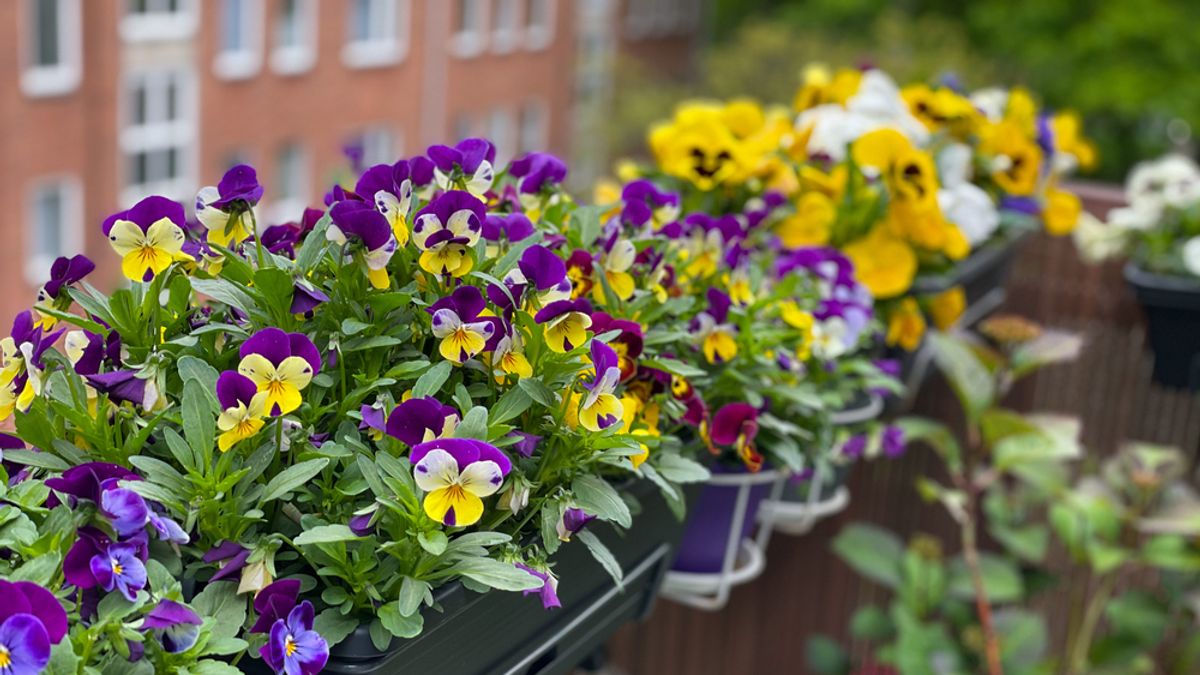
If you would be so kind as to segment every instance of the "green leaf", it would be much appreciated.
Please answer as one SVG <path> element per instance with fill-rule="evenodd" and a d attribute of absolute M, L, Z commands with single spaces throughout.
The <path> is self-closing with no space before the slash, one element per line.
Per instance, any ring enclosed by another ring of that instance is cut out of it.
<path fill-rule="evenodd" d="M 284 470 L 271 479 L 267 484 L 260 502 L 265 502 L 283 497 L 293 490 L 305 484 L 324 469 L 329 463 L 329 458 L 317 458 L 298 463 Z"/>
<path fill-rule="evenodd" d="M 561 502 L 553 501 L 545 503 L 541 510 L 541 523 L 540 530 L 543 547 L 548 555 L 553 555 L 558 549 L 561 543 L 557 531 L 558 524 L 561 522 L 565 506 Z"/>
<path fill-rule="evenodd" d="M 53 454 L 23 449 L 4 450 L 4 460 L 27 466 L 49 469 L 58 472 L 66 471 L 71 466 Z"/>
<path fill-rule="evenodd" d="M 610 576 L 618 588 L 623 588 L 623 577 L 624 573 L 619 563 L 604 543 L 591 530 L 583 530 L 573 535 L 588 548 L 593 557 Z"/>
<path fill-rule="evenodd" d="M 402 581 L 398 601 L 398 610 L 402 616 L 409 616 L 417 613 L 427 596 L 431 596 L 431 586 L 428 582 L 415 579 L 406 575 Z"/>
<path fill-rule="evenodd" d="M 215 409 L 199 381 L 193 379 L 185 381 L 182 399 L 182 414 L 184 435 L 196 459 L 191 465 L 198 467 L 203 466 L 205 461 L 210 457 L 215 438 Z"/>
<path fill-rule="evenodd" d="M 518 387 L 514 387 L 501 396 L 496 403 L 491 406 L 489 424 L 496 425 L 514 419 L 527 410 L 533 402 L 531 397 L 522 389 Z"/>
<path fill-rule="evenodd" d="M 557 403 L 557 398 L 553 391 L 538 378 L 521 378 L 518 382 L 518 386 L 531 398 L 543 406 L 549 408 L 553 408 Z"/>
<path fill-rule="evenodd" d="M 1019 571 L 1013 562 L 1005 558 L 990 553 L 980 553 L 980 565 L 984 588 L 988 600 L 993 603 L 1016 602 L 1024 597 L 1024 584 Z M 971 600 L 976 596 L 968 569 L 960 556 L 950 562 L 948 593 L 965 600 Z"/>
<path fill-rule="evenodd" d="M 327 642 L 331 646 L 338 644 L 351 634 L 359 625 L 357 620 L 353 616 L 343 615 L 336 607 L 329 607 L 315 616 L 313 627 Z"/>
<path fill-rule="evenodd" d="M 659 369 L 686 379 L 701 377 L 707 374 L 703 370 L 679 360 L 665 357 L 643 360 L 641 363 L 647 367 Z"/>
<path fill-rule="evenodd" d="M 413 398 L 419 398 L 434 395 L 440 391 L 452 372 L 452 363 L 443 360 L 432 367 L 418 378 L 413 388 Z"/>
<path fill-rule="evenodd" d="M 490 587 L 507 591 L 520 591 L 541 588 L 543 581 L 511 564 L 488 558 L 476 557 L 461 560 L 451 567 L 450 571 Z"/>
<path fill-rule="evenodd" d="M 220 661 L 209 659 L 203 659 L 187 667 L 187 672 L 191 675 L 239 675 L 243 672 L 231 664 Z"/>
<path fill-rule="evenodd" d="M 247 316 L 255 314 L 256 304 L 251 296 L 236 284 L 228 280 L 220 278 L 216 279 L 207 279 L 193 278 L 191 283 L 196 292 L 210 297 L 218 301 L 237 309 Z"/>
<path fill-rule="evenodd" d="M 1132 590 L 1109 601 L 1105 608 L 1105 613 L 1112 628 L 1120 632 L 1130 634 L 1149 647 L 1156 645 L 1161 637 L 1166 634 L 1169 624 L 1169 609 L 1151 595 L 1142 591 Z"/>
<path fill-rule="evenodd" d="M 233 582 L 208 583 L 190 602 L 190 606 L 203 617 L 210 617 L 214 619 L 212 630 L 213 637 L 236 637 L 245 623 L 246 615 L 246 604 L 237 593 L 237 584 Z"/>
<path fill-rule="evenodd" d="M 62 560 L 61 556 L 57 553 L 44 553 L 28 560 L 5 577 L 10 581 L 30 581 L 42 586 L 47 586 L 58 573 Z"/>
<path fill-rule="evenodd" d="M 1049 632 L 1044 618 L 1031 612 L 1013 607 L 997 609 L 994 614 L 994 621 L 999 638 L 1002 660 L 1005 672 L 1022 673 L 1032 672 L 1046 655 Z"/>
<path fill-rule="evenodd" d="M 873 605 L 859 608 L 854 614 L 851 621 L 850 631 L 855 638 L 880 642 L 891 639 L 894 633 L 894 627 L 888 614 L 878 607 Z"/>
<path fill-rule="evenodd" d="M 346 524 L 328 524 L 316 526 L 303 532 L 292 541 L 298 546 L 341 542 L 355 540 L 359 538 Z"/>
<path fill-rule="evenodd" d="M 818 675 L 844 675 L 850 671 L 850 658 L 844 649 L 836 642 L 830 638 L 822 635 L 818 635 L 809 638 L 805 652 L 805 659 L 809 671 Z"/>
<path fill-rule="evenodd" d="M 900 584 L 900 562 L 903 558 L 904 548 L 900 540 L 893 534 L 876 526 L 860 523 L 854 523 L 845 527 L 833 541 L 832 548 L 838 556 L 860 574 L 889 588 L 896 589 Z"/>
<path fill-rule="evenodd" d="M 615 522 L 623 527 L 628 528 L 632 523 L 632 518 L 628 506 L 613 487 L 605 480 L 596 476 L 585 474 L 577 477 L 572 484 L 572 489 L 577 505 L 590 514 L 604 520 Z"/>
<path fill-rule="evenodd" d="M 448 540 L 447 536 L 439 530 L 420 532 L 417 536 L 418 542 L 423 549 L 434 556 L 439 556 L 446 551 Z"/>
<path fill-rule="evenodd" d="M 693 483 L 708 480 L 711 476 L 710 471 L 698 462 L 674 453 L 663 453 L 653 461 L 657 470 L 665 479 L 678 483 Z"/>
<path fill-rule="evenodd" d="M 454 438 L 465 438 L 487 441 L 488 423 L 488 410 L 482 406 L 474 406 L 469 410 L 460 423 L 455 427 L 454 434 Z"/>
<path fill-rule="evenodd" d="M 423 628 L 423 617 L 418 611 L 409 615 L 404 615 L 399 611 L 398 602 L 393 601 L 382 605 L 377 611 L 377 615 L 384 628 L 395 637 L 404 638 L 412 638 L 420 634 Z"/>
<path fill-rule="evenodd" d="M 957 470 L 961 468 L 961 446 L 951 430 L 943 423 L 920 417 L 905 417 L 896 421 L 896 424 L 903 432 L 906 443 L 925 442 L 941 456 L 951 470 Z"/>
<path fill-rule="evenodd" d="M 969 420 L 978 420 L 981 414 L 992 404 L 995 394 L 995 389 L 992 375 L 984 364 L 975 354 L 967 343 L 962 338 L 934 332 L 928 336 L 933 345 L 935 362 L 954 390 Z"/>
<path fill-rule="evenodd" d="M 52 647 L 50 661 L 45 671 L 46 675 L 76 675 L 79 667 L 79 660 L 74 651 L 73 644 L 70 639 L 65 639 Z"/>
<path fill-rule="evenodd" d="M 381 619 L 377 618 L 371 622 L 368 630 L 373 644 L 378 651 L 387 651 L 390 647 L 393 637 L 390 632 L 383 625 Z"/>

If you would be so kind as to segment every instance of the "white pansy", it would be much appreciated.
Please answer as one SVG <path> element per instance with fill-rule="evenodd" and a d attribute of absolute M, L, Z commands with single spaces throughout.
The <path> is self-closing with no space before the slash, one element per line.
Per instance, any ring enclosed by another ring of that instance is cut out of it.
<path fill-rule="evenodd" d="M 1120 255 L 1124 250 L 1127 244 L 1129 231 L 1101 221 L 1089 213 L 1085 211 L 1080 216 L 1077 226 L 1072 235 L 1078 249 L 1084 260 L 1090 263 L 1097 263 Z"/>

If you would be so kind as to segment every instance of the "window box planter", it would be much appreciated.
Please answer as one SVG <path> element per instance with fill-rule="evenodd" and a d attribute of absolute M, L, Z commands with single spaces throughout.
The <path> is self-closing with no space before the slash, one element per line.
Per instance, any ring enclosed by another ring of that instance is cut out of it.
<path fill-rule="evenodd" d="M 1028 229 L 1014 226 L 1003 230 L 950 270 L 940 274 L 919 275 L 914 281 L 911 292 L 915 295 L 936 295 L 957 286 L 963 287 L 967 303 L 961 323 L 965 328 L 973 325 L 993 312 L 1002 304 L 1006 297 L 1005 286 L 1020 244 L 1032 232 Z"/>
<path fill-rule="evenodd" d="M 1153 380 L 1160 385 L 1194 391 L 1200 389 L 1200 281 L 1183 277 L 1158 274 L 1143 269 L 1131 262 L 1126 265 L 1124 274 L 1146 316 L 1147 322 L 1147 340 L 1153 355 Z"/>
<path fill-rule="evenodd" d="M 411 640 L 393 639 L 388 650 L 376 650 L 364 625 L 332 648 L 325 672 L 360 675 L 405 672 L 418 673 L 437 672 L 463 674 L 518 673 L 522 675 L 545 675 L 569 672 L 601 646 L 618 627 L 631 620 L 640 620 L 648 616 L 664 574 L 669 566 L 683 528 L 652 484 L 641 480 L 630 488 L 643 507 L 624 537 L 606 523 L 596 520 L 587 526 L 605 543 L 625 573 L 623 588 L 618 587 L 580 541 L 565 543 L 553 558 L 554 572 L 564 580 L 557 591 L 563 607 L 546 611 L 535 596 L 495 591 L 480 594 L 454 582 L 434 592 L 443 612 L 425 609 L 425 628 L 421 635 Z M 239 664 L 250 673 L 268 673 L 261 661 Z"/>

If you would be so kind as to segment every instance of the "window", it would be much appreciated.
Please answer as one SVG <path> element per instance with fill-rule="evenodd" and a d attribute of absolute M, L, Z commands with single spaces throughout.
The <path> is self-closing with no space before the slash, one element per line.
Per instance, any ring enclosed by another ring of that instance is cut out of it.
<path fill-rule="evenodd" d="M 299 219 L 308 203 L 308 177 L 307 156 L 300 142 L 292 141 L 281 146 L 276 159 L 275 178 L 277 182 L 271 196 L 273 203 L 270 211 L 273 222 L 283 222 Z"/>
<path fill-rule="evenodd" d="M 78 181 L 71 178 L 55 178 L 43 180 L 32 185 L 29 195 L 27 222 L 30 226 L 27 235 L 25 276 L 31 285 L 39 285 L 47 281 L 50 266 L 57 257 L 80 252 L 82 243 L 82 223 L 80 189 Z"/>
<path fill-rule="evenodd" d="M 122 202 L 131 203 L 149 194 L 156 193 L 185 200 L 191 197 L 189 191 L 194 189 L 191 167 L 193 163 L 196 128 L 191 76 L 181 69 L 155 69 L 131 73 L 126 79 L 124 124 L 119 139 L 124 164 Z"/>
<path fill-rule="evenodd" d="M 79 0 L 24 0 L 21 7 L 25 29 L 21 32 L 23 44 L 23 70 L 20 81 L 22 90 L 28 95 L 37 97 L 59 95 L 71 92 L 78 86 L 81 78 L 81 50 L 80 9 Z"/>
<path fill-rule="evenodd" d="M 393 133 L 389 128 L 381 126 L 367 128 L 346 145 L 361 147 L 363 155 L 363 164 L 368 167 L 377 164 L 386 163 L 390 164 L 396 162 L 401 149 L 395 143 Z"/>
<path fill-rule="evenodd" d="M 358 68 L 376 67 L 394 64 L 402 60 L 407 49 L 410 20 L 410 0 L 349 0 L 350 11 L 347 27 L 347 43 L 343 52 L 343 60 L 348 66 Z"/>
<path fill-rule="evenodd" d="M 261 66 L 262 54 L 262 39 L 263 11 L 262 0 L 222 0 L 219 4 L 220 12 L 220 23 L 218 52 L 214 64 L 214 71 L 220 77 L 226 79 L 246 79 L 257 73 Z"/>
<path fill-rule="evenodd" d="M 539 50 L 547 47 L 553 42 L 554 34 L 554 22 L 555 0 L 525 0 L 526 18 L 526 44 L 529 49 Z"/>
<path fill-rule="evenodd" d="M 120 30 L 123 39 L 129 42 L 147 42 L 181 40 L 192 37 L 197 26 L 196 0 L 127 0 L 125 14 L 121 21 Z"/>
<path fill-rule="evenodd" d="M 295 74 L 307 71 L 315 64 L 317 39 L 316 0 L 279 0 L 279 11 L 274 24 L 274 44 L 271 59 L 273 69 L 280 74 Z"/>
<path fill-rule="evenodd" d="M 496 166 L 503 166 L 514 151 L 512 133 L 513 120 L 510 111 L 505 108 L 496 108 L 491 113 L 488 120 L 488 129 L 486 135 L 496 146 L 497 151 Z"/>
<path fill-rule="evenodd" d="M 476 132 L 474 119 L 469 112 L 461 112 L 455 118 L 453 129 L 452 139 L 456 142 L 463 139 L 475 136 Z"/>
<path fill-rule="evenodd" d="M 531 101 L 524 105 L 520 113 L 518 145 L 520 154 L 536 151 L 546 151 L 548 143 L 546 136 L 546 112 L 545 105 L 538 101 Z"/>
<path fill-rule="evenodd" d="M 486 24 L 485 5 L 484 0 L 455 0 L 455 31 L 451 43 L 453 53 L 460 58 L 470 58 L 479 55 L 483 51 L 485 44 L 484 33 Z"/>
<path fill-rule="evenodd" d="M 492 50 L 497 53 L 506 53 L 512 51 L 516 44 L 520 30 L 518 11 L 520 0 L 496 0 L 494 7 L 492 36 L 491 41 Z"/>

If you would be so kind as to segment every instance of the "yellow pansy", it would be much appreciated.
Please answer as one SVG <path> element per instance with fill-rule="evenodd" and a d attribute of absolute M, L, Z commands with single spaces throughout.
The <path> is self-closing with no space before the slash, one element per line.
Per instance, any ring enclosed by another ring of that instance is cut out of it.
<path fill-rule="evenodd" d="M 925 208 L 936 204 L 938 185 L 936 170 L 932 157 L 928 153 L 918 149 L 900 132 L 890 128 L 884 128 L 867 133 L 854 142 L 851 150 L 854 161 L 860 166 L 873 168 L 879 171 L 893 199 L 899 201 L 907 201 Z"/>
<path fill-rule="evenodd" d="M 987 126 L 982 134 L 980 149 L 982 153 L 991 157 L 991 177 L 1001 189 L 1012 195 L 1019 196 L 1032 195 L 1037 188 L 1043 156 L 1041 150 L 1032 137 L 1023 131 L 1021 125 L 1009 120 L 1005 120 L 998 123 Z"/>
<path fill-rule="evenodd" d="M 841 69 L 835 74 L 831 74 L 827 68 L 821 65 L 814 64 L 806 67 L 803 73 L 803 84 L 794 96 L 793 107 L 797 113 L 817 106 L 831 103 L 844 104 L 857 92 L 863 73 L 856 69 Z"/>
<path fill-rule="evenodd" d="M 168 268 L 173 261 L 193 260 L 188 254 L 182 252 L 182 245 L 186 239 L 182 229 L 168 218 L 164 217 L 154 222 L 144 231 L 134 222 L 121 219 L 114 222 L 108 236 L 113 249 L 122 257 L 122 272 L 129 279 L 135 281 L 148 281 Z"/>
<path fill-rule="evenodd" d="M 844 250 L 845 255 L 853 262 L 857 279 L 867 287 L 875 298 L 884 299 L 897 296 L 907 291 L 911 286 L 917 270 L 918 259 L 912 248 L 903 241 L 887 234 L 882 228 L 878 228 L 868 235 L 847 245 Z"/>
<path fill-rule="evenodd" d="M 1046 231 L 1054 236 L 1061 236 L 1072 233 L 1078 223 L 1082 210 L 1082 204 L 1080 200 L 1074 193 L 1052 188 L 1047 190 L 1042 215 Z"/>
<path fill-rule="evenodd" d="M 266 392 L 260 392 L 253 396 L 249 404 L 239 401 L 237 407 L 231 407 L 222 411 L 217 420 L 218 429 L 223 432 L 218 438 L 218 445 L 221 452 L 226 452 L 238 443 L 254 436 L 262 429 L 265 423 L 262 418 L 265 412 Z"/>
<path fill-rule="evenodd" d="M 886 343 L 890 346 L 898 346 L 907 351 L 915 351 L 919 346 L 926 330 L 926 322 L 918 304 L 914 298 L 908 297 L 903 299 L 899 305 L 890 315 L 886 338 Z"/>
<path fill-rule="evenodd" d="M 939 330 L 946 331 L 954 327 L 958 322 L 966 308 L 966 297 L 964 289 L 960 286 L 956 286 L 934 296 L 929 303 L 929 311 L 935 327 Z"/>
<path fill-rule="evenodd" d="M 304 358 L 297 356 L 290 356 L 282 360 L 277 366 L 262 355 L 252 353 L 245 356 L 238 365 L 238 372 L 255 383 L 259 392 L 266 392 L 262 407 L 272 415 L 284 415 L 297 409 L 302 403 L 301 391 L 310 383 L 313 375 L 312 366 Z"/>
<path fill-rule="evenodd" d="M 1078 162 L 1081 169 L 1088 170 L 1094 168 L 1097 160 L 1097 152 L 1094 144 L 1082 135 L 1082 124 L 1078 114 L 1071 111 L 1064 111 L 1052 117 L 1050 123 L 1055 146 L 1058 151 L 1072 155 Z"/>
<path fill-rule="evenodd" d="M 829 197 L 820 192 L 813 191 L 804 193 L 797 202 L 796 212 L 780 222 L 775 231 L 784 246 L 790 248 L 797 248 L 809 246 L 820 246 L 829 242 L 832 228 L 837 216 L 836 207 Z"/>

